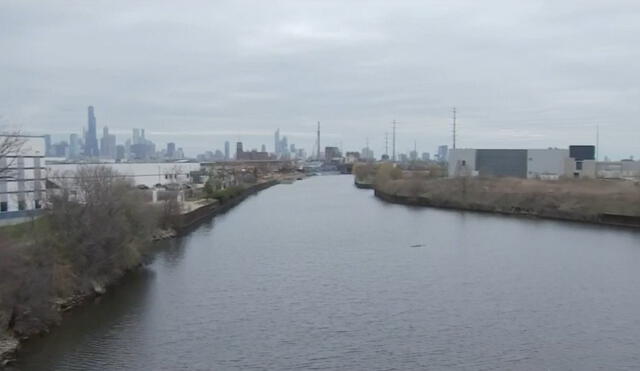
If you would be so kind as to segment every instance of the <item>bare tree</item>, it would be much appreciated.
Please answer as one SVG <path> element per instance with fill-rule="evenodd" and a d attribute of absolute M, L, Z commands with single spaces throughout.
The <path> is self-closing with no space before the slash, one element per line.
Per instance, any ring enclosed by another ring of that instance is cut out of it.
<path fill-rule="evenodd" d="M 98 281 L 108 281 L 109 277 L 117 276 L 123 271 L 138 263 L 141 256 L 151 239 L 151 235 L 156 225 L 157 217 L 150 206 L 138 197 L 132 184 L 111 168 L 103 166 L 86 166 L 78 169 L 72 178 L 66 177 L 60 181 L 52 179 L 62 185 L 60 191 L 50 196 L 52 207 L 48 210 L 49 216 L 48 221 L 54 234 L 49 236 L 51 242 L 60 255 L 66 257 L 73 267 L 76 274 L 86 282 L 94 279 Z"/>
<path fill-rule="evenodd" d="M 21 149 L 25 142 L 25 139 L 17 132 L 4 132 L 0 129 L 0 178 L 7 177 L 15 160 L 15 155 L 19 154 Z"/>

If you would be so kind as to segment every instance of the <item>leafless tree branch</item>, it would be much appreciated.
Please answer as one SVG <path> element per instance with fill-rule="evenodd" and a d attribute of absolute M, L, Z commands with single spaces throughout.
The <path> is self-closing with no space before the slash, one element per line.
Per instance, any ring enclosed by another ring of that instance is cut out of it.
<path fill-rule="evenodd" d="M 4 132 L 0 129 L 0 179 L 11 176 L 11 169 L 16 158 L 12 156 L 19 155 L 22 147 L 26 140 L 22 137 L 18 131 L 12 132 Z"/>

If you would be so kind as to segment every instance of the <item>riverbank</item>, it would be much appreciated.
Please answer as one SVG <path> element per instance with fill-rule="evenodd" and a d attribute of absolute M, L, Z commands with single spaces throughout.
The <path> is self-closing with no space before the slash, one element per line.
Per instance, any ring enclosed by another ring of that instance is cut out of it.
<path fill-rule="evenodd" d="M 576 181 L 546 181 L 502 178 L 491 179 L 448 178 L 427 180 L 417 179 L 390 180 L 375 188 L 375 196 L 388 202 L 409 205 L 492 213 L 616 226 L 640 228 L 640 186 L 630 182 Z"/>
<path fill-rule="evenodd" d="M 354 181 L 354 185 L 358 188 L 363 189 L 374 189 L 374 185 L 372 182 L 362 181 L 361 181 L 356 178 Z"/>
<path fill-rule="evenodd" d="M 153 234 L 152 239 L 156 241 L 173 238 L 187 234 L 203 222 L 234 207 L 250 196 L 280 183 L 280 179 L 270 179 L 244 188 L 232 196 L 221 200 L 209 200 L 194 208 L 189 209 L 177 216 L 176 223 L 172 230 L 160 230 Z M 129 269 L 124 271 L 119 275 L 115 275 L 109 282 L 92 282 L 90 290 L 82 293 L 77 293 L 68 297 L 55 299 L 50 304 L 58 315 L 90 301 L 103 294 L 122 279 L 126 278 L 127 273 L 142 266 L 142 262 Z M 40 325 L 40 330 L 32 334 L 19 336 L 3 329 L 0 332 L 0 369 L 14 360 L 21 343 L 33 336 L 37 336 L 45 334 L 53 327 L 57 325 L 56 321 Z M 11 322 L 11 318 L 6 318 L 6 321 L 0 321 L 0 323 Z M 0 311 L 0 317 L 4 316 Z"/>

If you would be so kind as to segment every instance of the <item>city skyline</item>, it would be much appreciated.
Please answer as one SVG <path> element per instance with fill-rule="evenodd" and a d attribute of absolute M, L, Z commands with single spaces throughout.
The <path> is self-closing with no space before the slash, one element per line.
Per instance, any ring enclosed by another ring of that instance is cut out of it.
<path fill-rule="evenodd" d="M 315 123 L 320 120 L 327 143 L 354 149 L 363 147 L 366 136 L 376 153 L 383 153 L 384 137 L 394 119 L 398 121 L 398 150 L 409 151 L 416 139 L 418 148 L 432 149 L 443 143 L 450 143 L 450 110 L 458 106 L 459 147 L 497 147 L 532 148 L 563 147 L 573 143 L 595 144 L 596 126 L 600 126 L 601 154 L 620 159 L 639 152 L 636 132 L 640 93 L 637 89 L 640 67 L 634 62 L 640 30 L 640 5 L 629 1 L 611 5 L 593 1 L 570 1 L 559 4 L 521 4 L 492 1 L 479 4 L 466 1 L 451 3 L 425 2 L 395 5 L 372 1 L 362 13 L 358 4 L 328 1 L 311 5 L 288 2 L 276 4 L 251 3 L 251 16 L 237 17 L 248 6 L 242 2 L 183 7 L 169 3 L 155 7 L 127 3 L 87 6 L 69 4 L 17 2 L 4 5 L 1 20 L 6 29 L 0 41 L 10 52 L 3 61 L 0 76 L 6 88 L 0 93 L 0 125 L 14 125 L 31 132 L 72 133 L 82 126 L 79 114 L 87 103 L 100 107 L 99 120 L 118 136 L 134 127 L 144 127 L 157 142 L 179 141 L 189 154 L 223 145 L 224 140 L 239 140 L 259 148 L 278 127 L 307 149 L 313 147 Z M 94 48 L 91 53 L 77 53 L 83 46 L 107 43 L 111 48 Z"/>

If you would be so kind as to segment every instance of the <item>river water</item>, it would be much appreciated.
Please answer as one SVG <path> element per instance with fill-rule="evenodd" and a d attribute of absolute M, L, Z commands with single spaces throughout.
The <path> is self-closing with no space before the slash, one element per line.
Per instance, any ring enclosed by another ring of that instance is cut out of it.
<path fill-rule="evenodd" d="M 152 264 L 132 274 L 98 301 L 73 311 L 49 336 L 30 341 L 21 354 L 17 370 L 298 370 L 302 369 L 383 370 L 615 370 L 640 368 L 640 233 L 621 229 L 387 204 L 373 197 L 372 191 L 355 189 L 349 176 L 320 176 L 289 185 L 278 185 L 252 197 L 231 211 L 202 226 L 188 236 L 161 246 Z"/>

